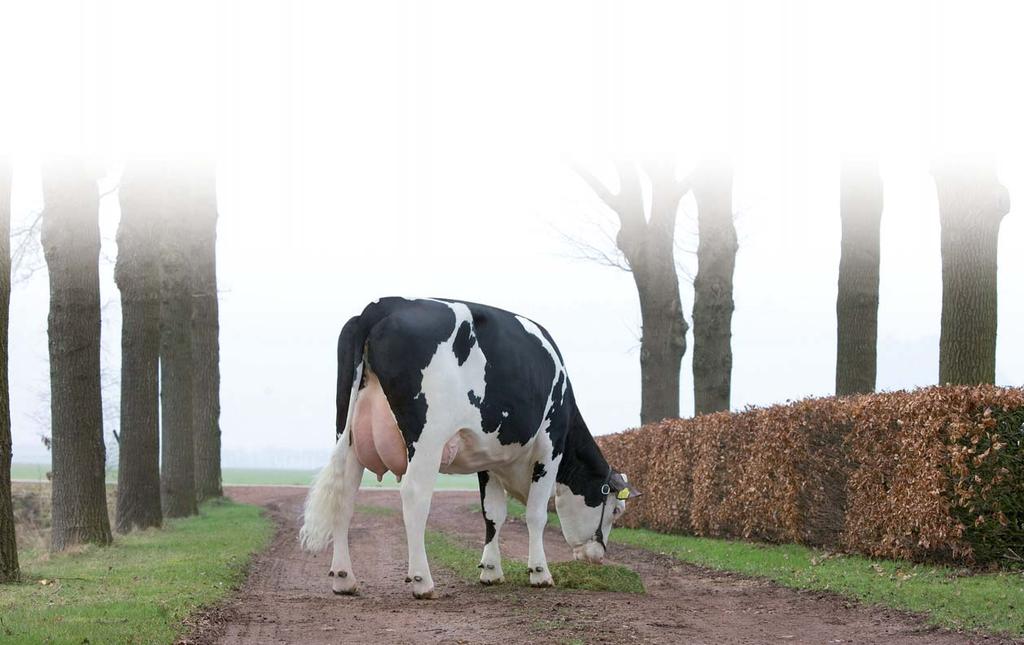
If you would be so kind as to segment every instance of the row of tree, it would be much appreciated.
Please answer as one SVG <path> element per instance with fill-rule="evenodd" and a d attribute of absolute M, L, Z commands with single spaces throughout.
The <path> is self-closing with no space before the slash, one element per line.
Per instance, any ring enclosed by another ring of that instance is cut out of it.
<path fill-rule="evenodd" d="M 617 217 L 620 224 L 615 243 L 633 277 L 639 297 L 641 317 L 641 423 L 679 416 L 680 369 L 689 328 L 682 309 L 675 253 L 676 219 L 681 199 L 692 190 L 697 207 L 697 273 L 694 279 L 693 336 L 693 384 L 696 415 L 729 410 L 732 366 L 731 321 L 734 309 L 733 278 L 738 247 L 732 204 L 732 172 L 729 165 L 718 162 L 703 163 L 682 180 L 671 163 L 615 163 L 619 191 L 614 192 L 582 166 L 575 170 Z M 944 384 L 994 383 L 997 309 L 996 262 L 1000 221 L 1009 211 L 1009 195 L 990 166 L 965 161 L 938 163 L 932 169 L 939 197 L 943 291 L 938 382 Z M 882 183 L 877 162 L 847 161 L 841 168 L 840 208 L 842 231 L 837 303 L 836 394 L 843 395 L 874 391 L 876 383 L 880 258 L 880 229 L 883 206 Z M 649 215 L 644 201 L 641 170 L 650 184 Z"/>
<path fill-rule="evenodd" d="M 196 514 L 198 501 L 221 495 L 219 404 L 219 333 L 215 250 L 217 214 L 215 178 L 211 167 L 169 162 L 140 162 L 127 165 L 118 188 L 121 216 L 118 229 L 115 280 L 121 295 L 122 315 L 120 432 L 113 433 L 119 445 L 116 529 L 121 532 L 161 525 L 162 518 Z M 80 159 L 45 163 L 42 173 L 43 201 L 40 238 L 49 274 L 50 306 L 48 325 L 51 395 L 52 505 L 51 549 L 60 550 L 80 543 L 110 544 L 111 536 L 105 489 L 106 459 L 100 381 L 100 248 L 98 172 Z M 11 169 L 0 164 L 0 472 L 0 581 L 18 578 L 10 485 L 11 439 L 7 379 L 7 329 L 10 287 L 9 236 Z"/>
<path fill-rule="evenodd" d="M 1001 221 L 1010 209 L 1009 192 L 999 182 L 994 167 L 967 161 L 937 163 L 931 168 L 937 190 L 939 211 L 942 289 L 938 383 L 974 385 L 995 382 L 997 326 L 997 266 L 998 238 Z M 881 220 L 883 209 L 883 185 L 877 162 L 845 162 L 841 172 L 840 209 L 842 224 L 842 243 L 837 302 L 837 335 L 836 394 L 841 395 L 872 392 L 876 387 L 878 306 L 879 302 Z"/>

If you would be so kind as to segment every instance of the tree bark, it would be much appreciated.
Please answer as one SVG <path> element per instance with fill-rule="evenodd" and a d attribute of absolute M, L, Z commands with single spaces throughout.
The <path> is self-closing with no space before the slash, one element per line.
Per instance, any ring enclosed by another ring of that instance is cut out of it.
<path fill-rule="evenodd" d="M 672 165 L 661 163 L 645 164 L 645 171 L 652 185 L 650 218 L 646 218 L 639 175 L 635 164 L 616 163 L 620 184 L 619 194 L 614 194 L 590 173 L 581 168 L 575 169 L 595 192 L 619 216 L 620 226 L 615 242 L 626 260 L 636 285 L 640 302 L 642 330 L 641 345 L 641 423 L 645 424 L 679 416 L 680 368 L 686 349 L 686 334 L 688 326 L 683 315 L 674 255 L 675 225 L 679 202 L 689 189 L 689 182 L 675 179 Z"/>
<path fill-rule="evenodd" d="M 941 232 L 942 281 L 943 279 L 939 372 L 939 383 L 975 385 L 994 382 L 997 329 L 997 257 L 999 228 L 1003 217 L 1010 211 L 1009 191 L 999 182 L 994 168 L 972 162 L 944 162 L 935 165 L 932 170 L 937 186 Z"/>
<path fill-rule="evenodd" d="M 193 411 L 192 307 L 190 262 L 188 243 L 192 200 L 185 170 L 174 167 L 170 172 L 170 198 L 161 223 L 159 275 L 161 292 L 160 315 L 160 339 L 162 446 L 161 498 L 164 515 L 168 517 L 181 517 L 197 514 L 194 451 Z"/>
<path fill-rule="evenodd" d="M 11 491 L 11 475 L 12 443 L 9 398 L 8 365 L 8 336 L 10 289 L 10 214 L 12 175 L 11 167 L 6 160 L 0 160 L 0 583 L 17 581 L 20 575 L 16 542 Z"/>
<path fill-rule="evenodd" d="M 166 196 L 159 167 L 150 163 L 135 163 L 127 167 L 121 180 L 119 191 L 121 215 L 117 236 L 118 253 L 115 269 L 115 280 L 121 293 L 122 329 L 121 403 L 117 510 L 116 523 L 118 532 L 126 533 L 136 528 L 159 527 L 162 523 L 160 485 L 159 410 L 160 287 L 158 266 L 159 254 L 158 227 Z"/>
<path fill-rule="evenodd" d="M 100 377 L 100 294 L 98 268 L 100 241 L 98 218 L 99 199 L 96 178 L 81 161 L 68 160 L 45 164 L 42 172 L 44 204 L 41 236 L 50 282 L 49 342 L 52 432 L 52 550 L 59 551 L 80 543 L 110 544 L 111 538 L 105 491 L 105 458 Z"/>
<path fill-rule="evenodd" d="M 836 392 L 838 396 L 874 392 L 876 384 L 877 358 L 877 327 L 879 300 L 880 226 L 883 205 L 883 187 L 877 163 L 847 161 L 842 164 L 840 180 L 840 214 L 842 225 L 841 254 L 839 269 L 837 305 L 837 333 Z"/>
<path fill-rule="evenodd" d="M 694 335 L 693 364 L 695 404 L 695 414 L 706 414 L 730 409 L 732 357 L 731 344 L 731 321 L 734 309 L 733 292 L 733 278 L 738 245 L 732 209 L 732 170 L 727 164 L 704 164 L 694 176 L 693 189 L 698 209 L 698 269 L 694 282 L 693 331 Z"/>
<path fill-rule="evenodd" d="M 683 314 L 674 259 L 650 258 L 649 265 L 645 270 L 633 273 L 640 301 L 642 327 L 641 346 L 641 424 L 656 422 L 666 418 L 678 418 L 680 414 L 679 398 L 681 361 L 686 351 L 686 334 L 688 327 Z"/>
<path fill-rule="evenodd" d="M 216 233 L 217 221 L 216 184 L 213 167 L 199 169 L 195 177 L 196 187 L 192 242 L 192 291 L 193 299 L 192 350 L 194 362 L 193 408 L 196 492 L 199 501 L 222 496 L 221 465 L 221 440 L 219 424 L 220 406 L 219 335 L 219 320 L 216 269 Z"/>

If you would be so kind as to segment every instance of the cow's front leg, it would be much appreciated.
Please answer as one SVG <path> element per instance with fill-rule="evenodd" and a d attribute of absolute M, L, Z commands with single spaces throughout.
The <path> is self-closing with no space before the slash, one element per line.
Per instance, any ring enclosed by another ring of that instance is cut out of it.
<path fill-rule="evenodd" d="M 495 477 L 485 471 L 478 473 L 480 488 L 482 513 L 485 521 L 485 543 L 480 565 L 480 582 L 486 585 L 497 584 L 504 581 L 499 544 L 499 535 L 507 514 L 507 499 L 505 490 Z"/>
<path fill-rule="evenodd" d="M 339 595 L 356 593 L 357 583 L 351 565 L 348 540 L 349 528 L 354 511 L 356 495 L 361 483 L 364 468 L 357 458 L 355 452 L 351 447 L 346 446 L 346 450 L 342 480 L 342 487 L 338 495 L 340 507 L 333 535 L 333 554 L 331 567 L 329 573 L 332 591 Z M 346 441 L 344 435 L 340 441 Z"/>
<path fill-rule="evenodd" d="M 414 597 L 418 599 L 429 599 L 435 597 L 434 585 L 430 571 L 425 549 L 425 531 L 433 492 L 441 460 L 442 441 L 436 450 L 433 446 L 420 445 L 409 463 L 408 470 L 401 484 L 401 494 L 403 506 L 403 517 L 406 531 L 409 556 L 407 582 L 412 584 Z M 420 440 L 419 444 L 428 443 Z"/>
<path fill-rule="evenodd" d="M 557 468 L 557 463 L 544 465 L 543 470 L 539 468 L 534 470 L 544 473 L 531 484 L 528 495 L 525 520 L 527 524 L 529 535 L 529 552 L 528 561 L 530 582 L 533 587 L 550 587 L 555 585 L 547 565 L 543 541 L 543 533 L 547 522 L 548 504 L 552 494 Z"/>

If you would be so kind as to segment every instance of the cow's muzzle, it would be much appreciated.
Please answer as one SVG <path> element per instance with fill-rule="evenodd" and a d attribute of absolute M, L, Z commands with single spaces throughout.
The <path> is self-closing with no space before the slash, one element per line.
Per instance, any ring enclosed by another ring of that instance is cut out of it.
<path fill-rule="evenodd" d="M 573 547 L 573 551 L 574 559 L 580 561 L 584 561 L 596 564 L 602 563 L 606 553 L 605 547 L 595 540 L 591 540 L 582 545 Z"/>

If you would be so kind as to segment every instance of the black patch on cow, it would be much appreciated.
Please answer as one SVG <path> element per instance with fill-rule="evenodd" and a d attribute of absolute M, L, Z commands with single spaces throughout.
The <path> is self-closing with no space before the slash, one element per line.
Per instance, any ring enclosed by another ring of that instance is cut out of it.
<path fill-rule="evenodd" d="M 485 509 L 486 487 L 489 481 L 489 474 L 486 470 L 478 473 L 478 479 L 480 491 L 481 509 L 485 522 L 485 545 L 490 543 L 494 539 L 496 532 L 496 526 L 494 521 L 488 517 Z"/>
<path fill-rule="evenodd" d="M 455 329 L 456 318 L 451 308 L 443 303 L 426 300 L 409 300 L 398 298 L 386 298 L 367 306 L 361 317 L 366 318 L 369 331 L 367 346 L 367 361 L 377 376 L 405 440 L 410 461 L 415 453 L 414 445 L 421 435 L 425 422 L 428 403 L 421 390 L 423 369 L 427 367 L 440 344 L 450 338 Z"/>
<path fill-rule="evenodd" d="M 566 486 L 575 494 L 583 496 L 588 506 L 596 507 L 606 502 L 606 495 L 601 493 L 602 486 L 609 474 L 609 466 L 577 408 L 571 384 L 567 382 L 564 394 L 564 406 L 568 420 L 568 426 L 564 444 L 564 455 L 560 463 L 556 481 Z"/>
<path fill-rule="evenodd" d="M 552 459 L 563 453 L 564 439 L 567 432 L 569 417 L 565 403 L 564 393 L 566 378 L 563 369 L 552 388 L 550 396 L 551 404 L 546 419 L 548 423 L 548 432 L 552 442 Z"/>
<path fill-rule="evenodd" d="M 538 481 L 547 474 L 546 470 L 543 464 L 539 462 L 535 462 L 533 469 L 532 478 L 533 483 Z"/>
<path fill-rule="evenodd" d="M 453 343 L 453 351 L 458 361 L 459 366 L 462 366 L 464 362 L 468 359 L 470 352 L 476 341 L 475 337 L 472 334 L 472 327 L 469 321 L 463 321 L 460 326 Z"/>
<path fill-rule="evenodd" d="M 526 331 L 514 314 L 496 308 L 464 302 L 473 317 L 473 332 L 486 361 L 484 376 L 484 392 L 471 391 L 467 393 L 469 401 L 480 410 L 483 432 L 496 433 L 502 445 L 527 443 L 535 436 L 542 422 L 556 372 L 555 358 L 543 347 L 541 339 Z"/>

